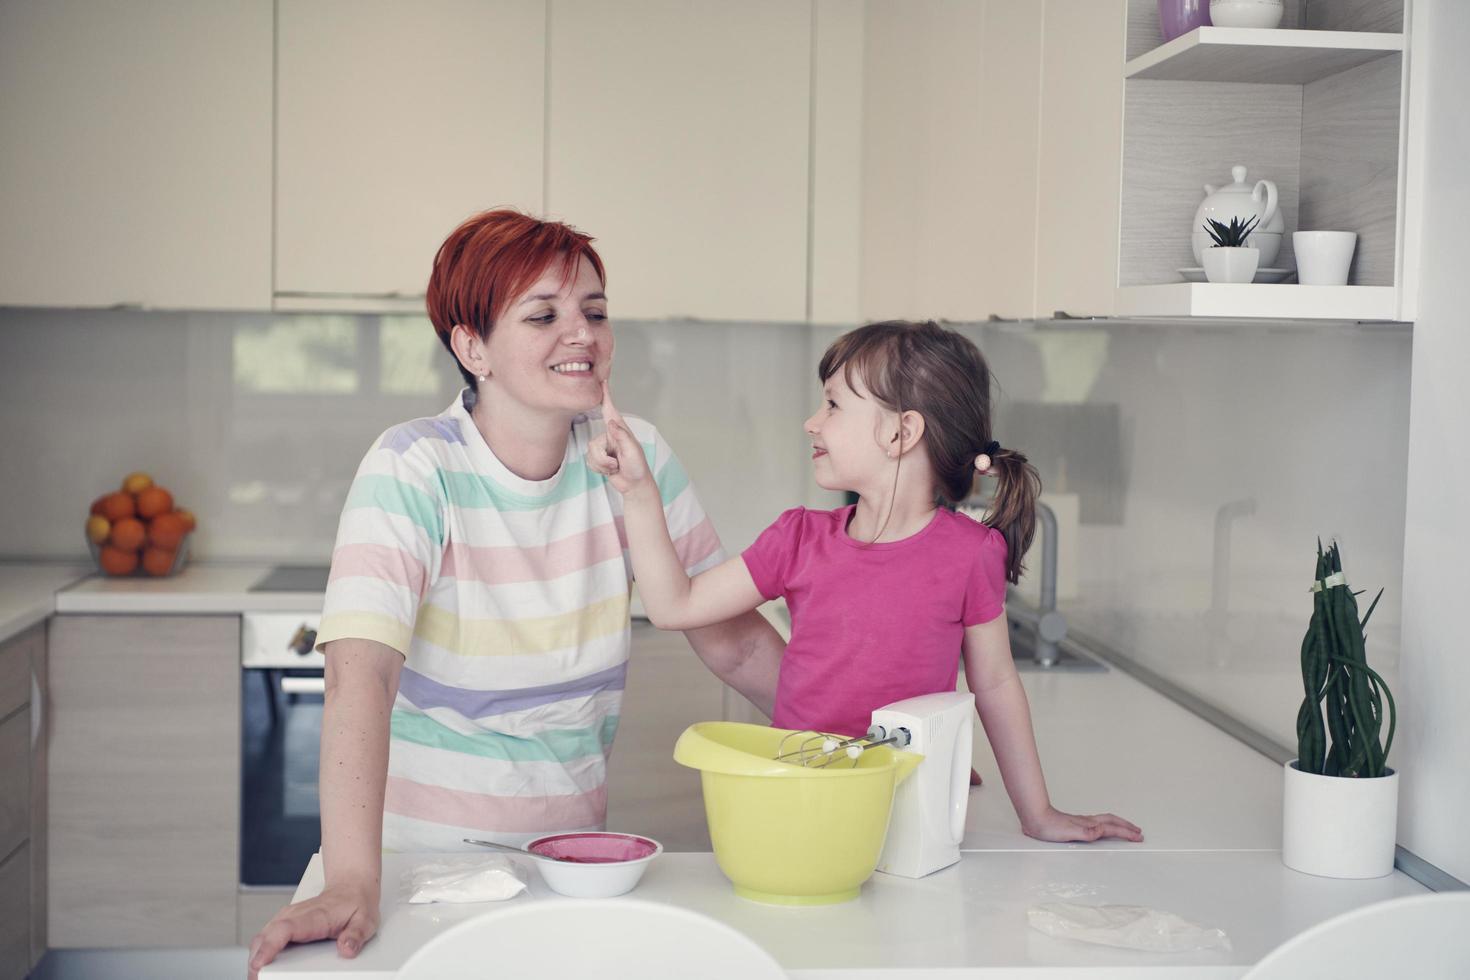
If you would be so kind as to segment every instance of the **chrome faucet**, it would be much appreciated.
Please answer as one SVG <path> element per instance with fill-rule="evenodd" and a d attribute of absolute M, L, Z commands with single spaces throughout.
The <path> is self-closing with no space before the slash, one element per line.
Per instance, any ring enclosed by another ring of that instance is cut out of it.
<path fill-rule="evenodd" d="M 1057 607 L 1058 526 L 1054 510 L 1038 499 L 1035 504 L 1042 531 L 1042 560 L 1037 630 L 1034 658 L 1038 666 L 1049 669 L 1060 661 L 1058 646 L 1067 634 L 1067 621 Z"/>

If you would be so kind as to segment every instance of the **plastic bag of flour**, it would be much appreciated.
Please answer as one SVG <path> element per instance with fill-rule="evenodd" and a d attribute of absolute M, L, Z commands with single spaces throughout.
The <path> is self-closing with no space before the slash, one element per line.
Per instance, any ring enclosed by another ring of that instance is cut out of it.
<path fill-rule="evenodd" d="M 1231 950 L 1230 940 L 1222 930 L 1198 925 L 1171 913 L 1137 906 L 1113 905 L 1092 906 L 1068 903 L 1045 903 L 1030 907 L 1027 912 L 1030 927 L 1050 936 L 1127 949 L 1166 953 L 1213 949 Z"/>
<path fill-rule="evenodd" d="M 524 871 L 509 857 L 497 855 L 450 858 L 418 865 L 404 874 L 404 891 L 409 904 L 486 902 L 506 900 L 515 896 L 528 888 Z"/>

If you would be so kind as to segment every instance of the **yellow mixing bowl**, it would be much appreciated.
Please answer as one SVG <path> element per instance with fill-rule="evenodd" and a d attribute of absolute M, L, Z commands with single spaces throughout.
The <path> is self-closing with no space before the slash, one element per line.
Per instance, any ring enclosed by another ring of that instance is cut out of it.
<path fill-rule="evenodd" d="M 884 746 L 865 750 L 854 769 L 848 761 L 822 770 L 774 761 L 788 730 L 730 722 L 704 722 L 690 726 L 675 743 L 674 761 L 700 771 L 707 819 L 717 863 L 741 896 L 762 902 L 791 905 L 819 905 L 856 899 L 862 884 L 872 875 L 883 846 L 896 787 L 923 760 L 921 755 Z M 785 749 L 795 748 L 795 738 Z"/>

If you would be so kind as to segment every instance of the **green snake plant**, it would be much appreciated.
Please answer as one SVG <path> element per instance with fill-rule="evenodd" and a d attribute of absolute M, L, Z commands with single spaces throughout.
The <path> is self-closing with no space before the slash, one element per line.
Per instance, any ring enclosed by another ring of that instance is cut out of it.
<path fill-rule="evenodd" d="M 1341 554 L 1336 541 L 1324 552 L 1319 539 L 1313 594 L 1313 612 L 1301 649 L 1301 665 L 1305 696 L 1297 719 L 1298 767 L 1302 772 L 1341 777 L 1379 777 L 1389 774 L 1385 764 L 1393 739 L 1397 713 L 1392 696 L 1381 676 L 1367 665 L 1364 631 L 1382 593 L 1382 589 L 1360 621 L 1357 602 L 1342 573 Z M 1386 739 L 1379 745 L 1386 706 L 1388 727 Z"/>

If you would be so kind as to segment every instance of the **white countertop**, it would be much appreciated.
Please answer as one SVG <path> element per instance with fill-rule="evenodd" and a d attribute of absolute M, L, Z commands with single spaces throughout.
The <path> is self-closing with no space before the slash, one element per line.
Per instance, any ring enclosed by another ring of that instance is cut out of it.
<path fill-rule="evenodd" d="M 1281 766 L 1114 668 L 1104 673 L 1020 673 L 1031 707 L 1036 738 L 1053 805 L 1070 812 L 1115 812 L 1143 828 L 1146 840 L 1142 844 L 1114 841 L 1083 845 L 1052 845 L 1023 836 L 982 729 L 977 723 L 973 763 L 984 779 L 984 787 L 971 792 L 964 843 L 965 848 L 1021 850 L 1219 850 L 1280 848 L 1283 775 Z"/>
<path fill-rule="evenodd" d="M 86 576 L 92 569 L 83 563 L 24 561 L 0 563 L 0 643 L 49 618 L 55 610 L 56 598 L 58 591 Z"/>
<path fill-rule="evenodd" d="M 129 577 L 110 578 L 96 575 L 61 592 L 56 597 L 55 610 L 60 613 L 168 614 L 234 614 L 259 611 L 297 611 L 321 608 L 322 593 L 283 592 L 250 592 L 250 587 L 268 573 L 274 565 L 262 563 L 197 562 L 188 564 L 178 575 L 165 578 Z"/>
<path fill-rule="evenodd" d="M 1278 851 L 1161 852 L 1090 849 L 1058 851 L 1016 850 L 966 852 L 959 864 L 918 881 L 875 874 L 856 901 L 818 908 L 774 907 L 739 899 L 708 853 L 666 853 L 655 861 L 631 896 L 701 912 L 738 929 L 770 952 L 795 979 L 826 980 L 857 975 L 873 980 L 939 970 L 948 978 L 997 978 L 1041 968 L 1049 980 L 1065 977 L 1237 978 L 1280 942 L 1321 921 L 1361 905 L 1424 891 L 1401 873 L 1370 881 L 1338 881 L 1299 874 L 1282 866 Z M 445 859 L 444 855 L 385 855 L 380 933 L 353 961 L 339 958 L 331 942 L 287 948 L 261 977 L 284 980 L 387 980 L 425 942 L 463 920 L 501 908 L 499 903 L 409 906 L 398 897 L 403 874 L 421 861 Z M 1028 928 L 1026 911 L 1032 904 L 1062 902 L 1140 905 L 1175 913 L 1204 926 L 1225 930 L 1233 950 L 1169 954 L 1134 952 L 1052 938 Z M 530 891 L 506 904 L 576 901 L 552 894 L 532 869 Z M 309 865 L 294 901 L 318 894 L 322 880 L 319 854 Z"/>

